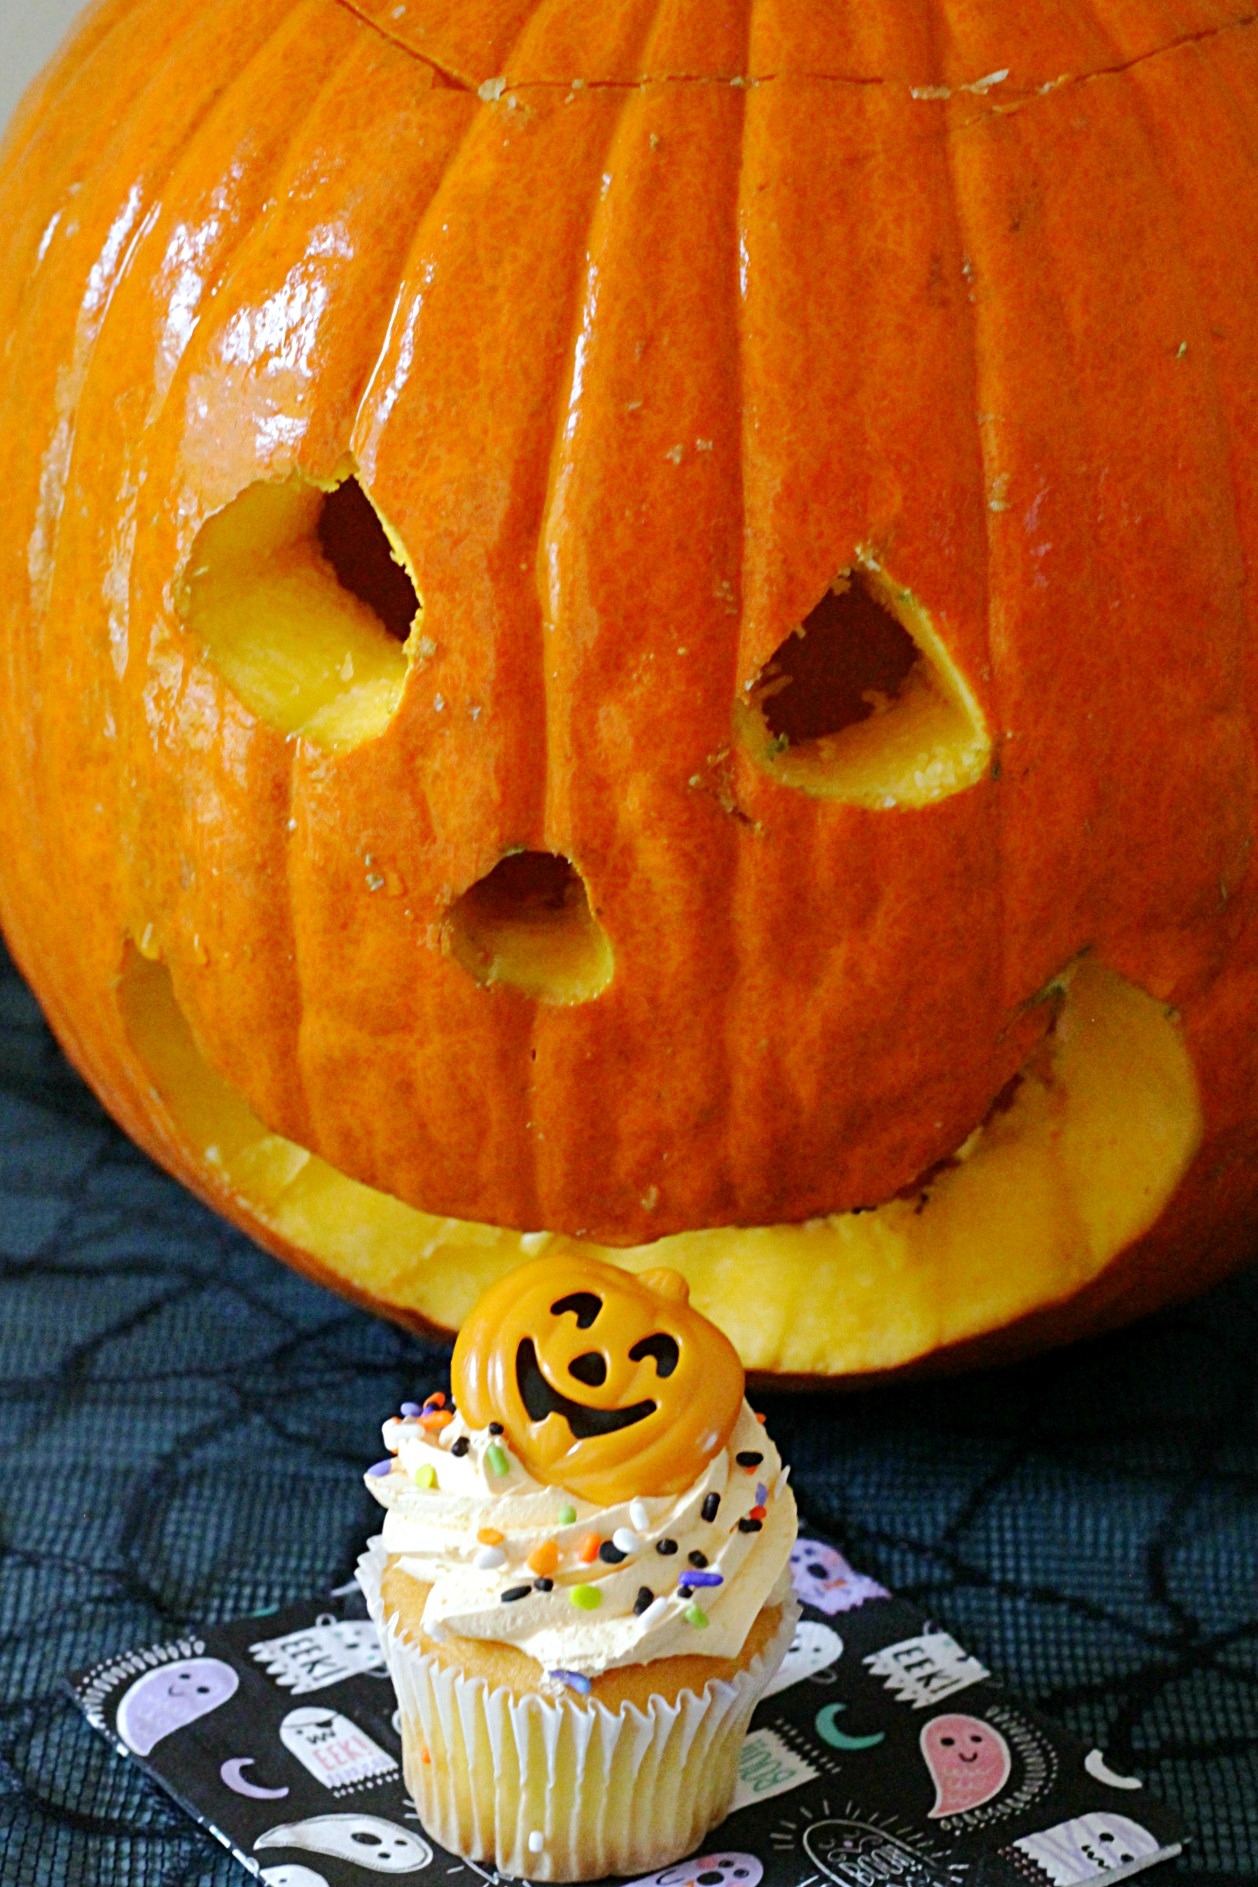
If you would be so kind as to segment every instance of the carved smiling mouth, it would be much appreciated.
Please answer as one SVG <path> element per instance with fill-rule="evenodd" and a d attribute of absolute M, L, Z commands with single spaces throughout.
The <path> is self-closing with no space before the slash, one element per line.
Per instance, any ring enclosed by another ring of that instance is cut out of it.
<path fill-rule="evenodd" d="M 541 1369 L 532 1339 L 524 1339 L 517 1350 L 517 1381 L 522 1400 L 532 1423 L 541 1423 L 551 1414 L 558 1414 L 566 1420 L 576 1440 L 581 1441 L 620 1430 L 639 1422 L 656 1411 L 657 1403 L 648 1399 L 623 1409 L 598 1409 L 573 1401 L 554 1389 Z"/>

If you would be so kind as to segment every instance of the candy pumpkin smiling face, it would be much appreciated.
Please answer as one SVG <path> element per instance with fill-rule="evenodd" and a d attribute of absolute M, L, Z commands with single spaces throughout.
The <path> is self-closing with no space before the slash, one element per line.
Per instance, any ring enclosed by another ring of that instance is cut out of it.
<path fill-rule="evenodd" d="M 460 1412 L 473 1427 L 499 1422 L 514 1453 L 535 1478 L 605 1505 L 635 1496 L 680 1493 L 690 1486 L 730 1436 L 742 1403 L 745 1375 L 729 1339 L 688 1305 L 688 1286 L 678 1273 L 663 1269 L 632 1275 L 599 1261 L 540 1259 L 509 1274 L 484 1295 L 461 1331 L 452 1363 L 452 1387 Z"/>

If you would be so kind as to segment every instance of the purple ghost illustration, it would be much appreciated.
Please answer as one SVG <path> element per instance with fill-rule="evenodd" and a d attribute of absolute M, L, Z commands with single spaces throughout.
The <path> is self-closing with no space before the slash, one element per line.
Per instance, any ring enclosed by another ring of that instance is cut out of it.
<path fill-rule="evenodd" d="M 833 1547 L 811 1539 L 800 1538 L 791 1550 L 790 1560 L 794 1587 L 801 1600 L 830 1616 L 854 1610 L 870 1600 L 890 1597 L 888 1591 L 866 1575 L 854 1571 L 842 1555 Z"/>
<path fill-rule="evenodd" d="M 119 1704 L 116 1726 L 118 1736 L 134 1754 L 146 1757 L 163 1738 L 217 1709 L 234 1695 L 240 1682 L 237 1673 L 227 1662 L 209 1657 L 183 1659 L 159 1666 L 132 1682 Z"/>

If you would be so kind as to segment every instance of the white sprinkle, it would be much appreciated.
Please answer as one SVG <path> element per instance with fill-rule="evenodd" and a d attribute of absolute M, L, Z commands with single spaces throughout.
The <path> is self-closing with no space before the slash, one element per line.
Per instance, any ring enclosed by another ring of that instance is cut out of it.
<path fill-rule="evenodd" d="M 630 1529 L 622 1527 L 615 1530 L 613 1534 L 613 1544 L 618 1550 L 627 1555 L 635 1553 L 640 1550 L 641 1543 L 638 1534 Z"/>
<path fill-rule="evenodd" d="M 402 1431 L 402 1423 L 396 1418 L 390 1418 L 382 1427 L 382 1438 L 386 1449 L 392 1453 L 397 1451 Z"/>
<path fill-rule="evenodd" d="M 532 1854 L 539 1854 L 544 1850 L 545 1840 L 543 1832 L 539 1830 L 532 1830 L 529 1835 L 527 1841 L 528 1851 Z"/>
<path fill-rule="evenodd" d="M 650 1516 L 645 1504 L 641 1499 L 635 1499 L 630 1502 L 629 1511 L 631 1523 L 639 1532 L 645 1532 L 650 1526 Z"/>
<path fill-rule="evenodd" d="M 485 81 L 478 88 L 478 95 L 483 102 L 495 102 L 502 97 L 506 82 L 504 77 L 496 77 Z"/>
<path fill-rule="evenodd" d="M 500 1569 L 506 1563 L 507 1555 L 501 1547 L 493 1546 L 485 1546 L 475 1557 L 474 1564 L 477 1569 L 489 1571 Z"/>

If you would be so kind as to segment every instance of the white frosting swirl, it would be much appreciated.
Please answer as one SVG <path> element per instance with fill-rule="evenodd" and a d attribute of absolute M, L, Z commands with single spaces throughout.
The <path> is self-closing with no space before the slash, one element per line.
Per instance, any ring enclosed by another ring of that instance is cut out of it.
<path fill-rule="evenodd" d="M 458 1416 L 438 1430 L 413 1417 L 394 1419 L 384 1425 L 385 1446 L 396 1455 L 388 1473 L 369 1473 L 366 1485 L 386 1509 L 382 1543 L 404 1570 L 431 1587 L 421 1620 L 424 1632 L 438 1642 L 447 1634 L 509 1644 L 532 1656 L 559 1688 L 567 1675 L 585 1679 L 602 1671 L 679 1654 L 737 1657 L 761 1608 L 789 1593 L 789 1554 L 798 1530 L 795 1504 L 779 1454 L 745 1402 L 728 1445 L 682 1495 L 637 1498 L 604 1508 L 532 1478 L 511 1452 L 505 1436 L 468 1428 Z M 582 1559 L 582 1545 L 593 1536 L 625 1557 Z M 527 1562 L 552 1542 L 558 1561 L 548 1574 Z M 537 1589 L 539 1577 L 553 1580 L 552 1589 Z M 653 1597 L 638 1611 L 644 1589 Z"/>

